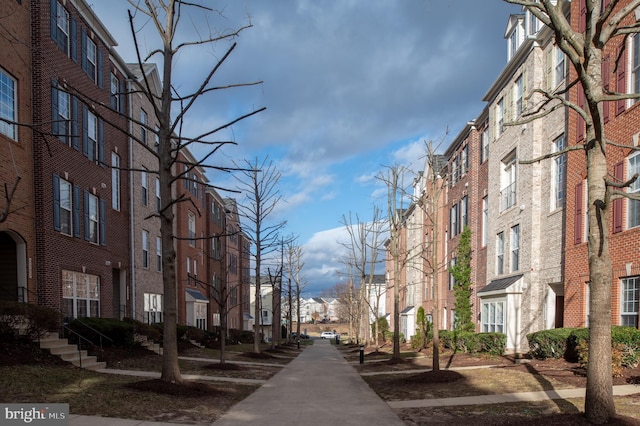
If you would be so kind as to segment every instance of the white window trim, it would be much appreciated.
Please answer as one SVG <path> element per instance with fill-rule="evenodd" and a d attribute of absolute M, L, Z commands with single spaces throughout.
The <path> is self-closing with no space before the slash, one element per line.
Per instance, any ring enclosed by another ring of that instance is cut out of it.
<path fill-rule="evenodd" d="M 17 80 L 2 68 L 0 68 L 0 75 L 4 78 L 11 82 L 12 86 L 11 88 L 2 84 L 3 89 L 0 93 L 4 93 L 4 88 L 7 87 L 7 91 L 11 91 L 10 97 L 13 105 L 10 106 L 12 115 L 3 115 L 3 118 L 13 121 L 17 121 L 18 110 L 17 95 Z M 18 141 L 18 130 L 16 124 L 11 124 L 3 122 L 0 122 L 0 133 L 15 141 Z M 4 96 L 0 96 L 0 100 L 4 98 Z M 4 104 L 0 110 L 0 111 L 4 109 Z"/>

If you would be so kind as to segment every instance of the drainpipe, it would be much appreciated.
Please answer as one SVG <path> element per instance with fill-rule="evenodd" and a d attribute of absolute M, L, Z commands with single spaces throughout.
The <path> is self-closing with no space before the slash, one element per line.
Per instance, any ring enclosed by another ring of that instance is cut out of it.
<path fill-rule="evenodd" d="M 130 252 L 131 282 L 131 312 L 133 320 L 137 320 L 136 301 L 136 280 L 135 257 L 135 242 L 134 197 L 133 160 L 133 140 L 131 136 L 129 136 L 129 193 L 130 215 Z M 133 115 L 133 109 L 132 80 L 127 78 L 128 106 L 128 125 L 129 135 L 131 135 L 133 131 L 133 127 L 131 118 Z"/>

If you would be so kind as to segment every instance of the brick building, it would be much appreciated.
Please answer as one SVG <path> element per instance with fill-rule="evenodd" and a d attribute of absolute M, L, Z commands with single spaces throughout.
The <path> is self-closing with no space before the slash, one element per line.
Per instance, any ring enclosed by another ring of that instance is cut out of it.
<path fill-rule="evenodd" d="M 566 244 L 565 257 L 565 327 L 583 327 L 589 325 L 589 276 L 587 242 L 587 208 L 591 202 L 587 196 L 586 171 L 586 159 L 584 153 L 575 150 L 568 155 Z M 611 324 L 638 327 L 638 309 L 640 302 L 640 201 L 621 198 L 612 201 L 610 227 L 604 231 L 608 233 L 613 276 L 611 284 Z M 607 145 L 607 163 L 608 175 L 618 182 L 624 182 L 640 171 L 640 153 L 637 149 L 640 129 L 640 111 L 634 100 L 622 100 L 614 102 L 605 102 L 602 106 L 602 113 L 605 126 L 605 138 L 621 146 Z M 603 50 L 602 80 L 604 87 L 614 92 L 634 94 L 640 93 L 638 83 L 640 60 L 636 53 L 640 44 L 640 36 L 635 34 L 625 38 L 614 38 Z M 572 112 L 568 119 L 568 140 L 570 145 L 585 143 L 585 123 Z M 572 2 L 572 26 L 579 29 L 585 23 L 580 2 Z M 571 99 L 579 105 L 584 105 L 584 96 L 577 86 L 570 93 Z M 634 193 L 640 191 L 640 183 L 636 182 L 625 191 Z M 636 25 L 635 17 L 632 13 L 622 25 Z M 624 7 L 628 2 L 624 1 L 617 7 Z"/>
<path fill-rule="evenodd" d="M 483 98 L 489 104 L 489 122 L 491 126 L 488 165 L 488 195 L 487 286 L 478 292 L 481 300 L 480 331 L 501 331 L 507 334 L 507 351 L 526 352 L 528 348 L 526 337 L 528 333 L 561 325 L 563 306 L 562 263 L 566 165 L 564 155 L 552 161 L 525 162 L 562 149 L 566 146 L 564 108 L 559 108 L 543 117 L 525 124 L 509 125 L 522 119 L 524 115 L 538 107 L 541 98 L 531 91 L 536 88 L 553 92 L 564 89 L 566 70 L 564 55 L 554 44 L 553 35 L 547 27 L 543 27 L 527 12 L 510 16 L 505 35 L 510 47 L 507 66 Z"/>
<path fill-rule="evenodd" d="M 0 51 L 0 119 L 7 120 L 0 122 L 0 300 L 36 301 L 36 289 L 34 272 L 35 250 L 32 144 L 33 136 L 37 130 L 26 126 L 19 126 L 15 123 L 32 124 L 31 60 L 30 41 L 30 2 L 17 2 L 13 0 L 2 0 L 0 4 L 3 12 L 0 18 L 0 39 L 3 47 Z M 7 192 L 11 193 L 16 184 L 10 205 L 6 205 Z"/>
<path fill-rule="evenodd" d="M 141 91 L 148 86 L 154 94 L 159 95 L 162 89 L 158 70 L 155 64 L 145 64 L 141 67 L 137 64 L 127 64 L 132 76 L 129 85 L 128 93 L 130 109 L 130 139 L 131 164 L 129 173 L 131 184 L 131 245 L 132 249 L 131 300 L 132 312 L 125 312 L 122 308 L 120 313 L 146 323 L 157 323 L 163 321 L 163 309 L 162 246 L 160 235 L 160 220 L 156 213 L 162 208 L 158 173 L 158 159 L 156 155 L 158 121 L 154 112 L 154 107 Z"/>
<path fill-rule="evenodd" d="M 114 157 L 122 164 L 129 164 L 128 138 L 122 130 L 128 128 L 126 99 L 117 104 L 118 112 L 109 108 L 118 96 L 118 89 L 127 77 L 126 67 L 110 52 L 117 43 L 84 0 L 69 0 L 65 2 L 52 0 L 44 2 L 31 2 L 33 86 L 33 122 L 40 125 L 41 132 L 34 134 L 34 196 L 36 232 L 36 271 L 38 303 L 60 309 L 66 317 L 92 316 L 119 317 L 122 288 L 127 285 L 129 266 L 129 214 L 128 193 L 129 177 L 121 172 L 118 179 L 112 174 L 110 163 Z"/>

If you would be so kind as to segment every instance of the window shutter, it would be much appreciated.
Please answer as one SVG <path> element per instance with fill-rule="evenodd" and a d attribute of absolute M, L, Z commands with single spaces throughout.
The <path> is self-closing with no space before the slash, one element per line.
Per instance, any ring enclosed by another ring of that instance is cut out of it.
<path fill-rule="evenodd" d="M 70 56 L 74 62 L 78 63 L 78 59 L 77 48 L 78 50 L 77 41 L 77 23 L 75 19 L 71 16 L 70 23 Z"/>
<path fill-rule="evenodd" d="M 50 3 L 50 27 L 51 25 L 50 31 L 51 37 L 57 44 L 57 0 L 51 0 Z"/>
<path fill-rule="evenodd" d="M 55 138 L 60 134 L 59 129 L 59 116 L 58 95 L 57 82 L 54 80 L 52 80 L 51 101 L 52 111 L 52 115 L 51 120 L 52 118 L 51 131 Z"/>
<path fill-rule="evenodd" d="M 582 243 L 583 239 L 583 208 L 584 204 L 583 199 L 583 182 L 581 181 L 576 185 L 575 190 L 575 197 L 574 220 L 574 244 L 578 244 Z"/>
<path fill-rule="evenodd" d="M 60 179 L 58 175 L 54 174 L 53 177 L 53 198 L 54 210 L 53 214 L 54 228 L 55 231 L 61 231 L 60 214 Z"/>
<path fill-rule="evenodd" d="M 119 83 L 119 89 L 120 103 L 119 101 L 120 111 L 118 112 L 125 113 L 125 84 L 122 80 Z"/>
<path fill-rule="evenodd" d="M 618 49 L 618 61 L 616 69 L 616 92 L 620 94 L 626 93 L 626 52 L 624 52 L 624 47 L 622 44 Z M 626 105 L 626 99 L 616 101 L 616 115 L 624 112 Z"/>
<path fill-rule="evenodd" d="M 97 64 L 96 65 L 97 83 L 100 89 L 104 89 L 103 69 L 102 62 L 103 64 L 103 59 L 102 50 L 100 49 L 96 46 L 97 56 L 96 60 Z"/>
<path fill-rule="evenodd" d="M 105 222 L 106 216 L 105 218 L 106 213 L 105 204 L 104 200 L 100 199 L 99 202 L 99 223 L 100 243 L 101 245 L 106 246 L 106 229 Z"/>
<path fill-rule="evenodd" d="M 613 201 L 613 233 L 620 233 L 623 229 L 623 198 L 619 198 Z M 617 181 L 621 183 L 624 179 L 624 162 L 620 162 L 615 165 L 614 170 L 614 176 Z"/>
<path fill-rule="evenodd" d="M 610 90 L 610 57 L 611 56 L 607 55 L 603 58 L 601 70 L 602 79 L 602 83 L 605 94 Z M 602 105 L 604 123 L 608 122 L 610 118 L 610 101 L 605 101 Z"/>
<path fill-rule="evenodd" d="M 73 232 L 75 237 L 79 238 L 81 237 L 80 224 L 81 207 L 80 206 L 80 194 L 81 192 L 78 186 L 74 185 L 73 188 Z"/>
<path fill-rule="evenodd" d="M 79 150 L 79 103 L 78 99 L 74 96 L 72 96 L 72 106 L 71 104 L 72 112 L 72 126 L 71 143 L 74 149 Z"/>
<path fill-rule="evenodd" d="M 98 119 L 98 150 L 97 157 L 98 155 L 98 160 L 101 166 L 104 166 L 105 162 L 104 161 L 104 122 L 102 119 Z"/>
<path fill-rule="evenodd" d="M 583 117 L 579 114 L 577 114 L 576 125 L 576 141 L 578 142 L 584 139 L 586 130 L 585 127 L 585 121 Z M 585 102 L 585 97 L 583 88 L 581 83 L 578 83 L 577 88 L 577 103 L 580 108 L 584 110 Z"/>
<path fill-rule="evenodd" d="M 88 73 L 88 69 L 87 48 L 87 36 L 86 32 L 83 27 L 81 31 L 81 64 L 82 70 L 86 73 Z"/>
<path fill-rule="evenodd" d="M 84 212 L 83 216 L 84 222 L 84 239 L 88 241 L 89 241 L 90 237 L 90 233 L 89 210 L 89 193 L 86 189 L 84 192 Z"/>
<path fill-rule="evenodd" d="M 82 122 L 82 152 L 87 158 L 92 159 L 89 155 L 88 127 L 88 110 L 86 106 L 87 105 L 83 105 Z"/>

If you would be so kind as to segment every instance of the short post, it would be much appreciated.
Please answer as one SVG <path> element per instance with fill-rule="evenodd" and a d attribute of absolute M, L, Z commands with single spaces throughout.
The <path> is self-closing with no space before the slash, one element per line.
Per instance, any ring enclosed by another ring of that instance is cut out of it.
<path fill-rule="evenodd" d="M 300 340 L 301 339 L 297 338 L 297 349 L 300 349 Z"/>
<path fill-rule="evenodd" d="M 362 344 L 359 349 L 359 363 L 362 364 L 364 363 L 364 347 Z"/>

